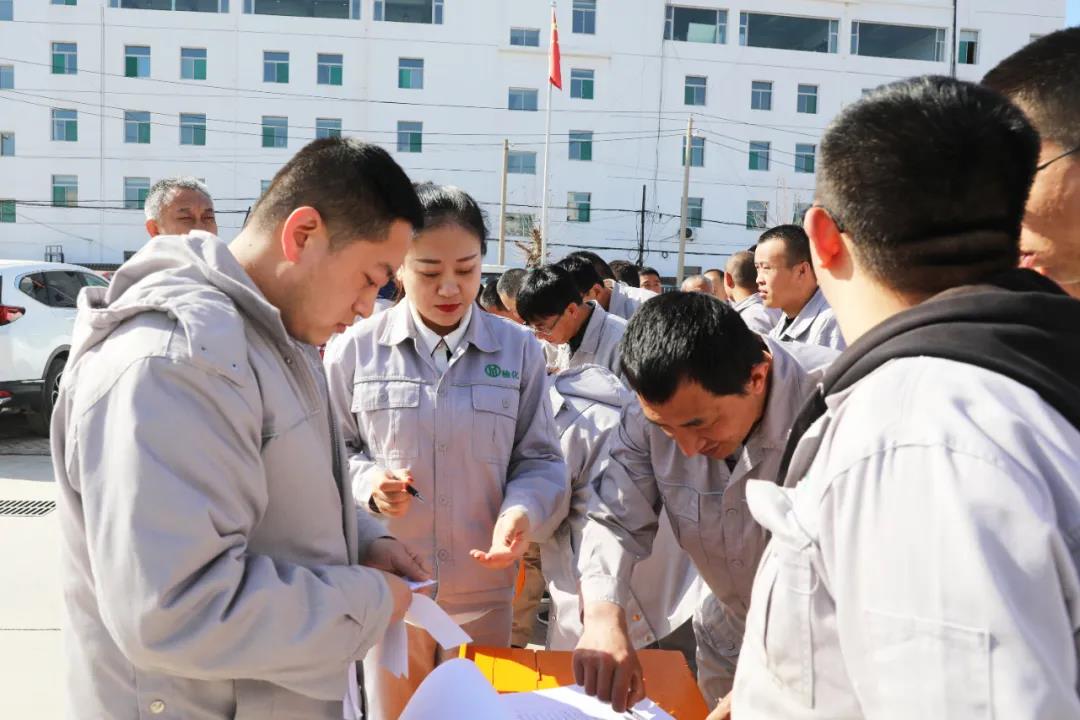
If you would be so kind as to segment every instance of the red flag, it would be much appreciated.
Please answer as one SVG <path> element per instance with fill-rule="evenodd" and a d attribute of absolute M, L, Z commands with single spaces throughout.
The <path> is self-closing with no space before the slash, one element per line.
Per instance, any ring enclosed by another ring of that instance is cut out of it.
<path fill-rule="evenodd" d="M 551 39 L 549 57 L 549 82 L 553 85 L 561 90 L 561 57 L 559 45 L 557 21 L 555 10 L 553 7 L 552 12 Z"/>

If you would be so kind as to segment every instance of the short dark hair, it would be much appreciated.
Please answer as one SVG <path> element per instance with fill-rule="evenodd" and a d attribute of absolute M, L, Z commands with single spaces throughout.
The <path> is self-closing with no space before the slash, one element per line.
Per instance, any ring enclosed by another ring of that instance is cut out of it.
<path fill-rule="evenodd" d="M 588 259 L 572 254 L 555 263 L 568 271 L 573 278 L 581 295 L 587 295 L 595 285 L 602 284 L 602 280 L 594 266 Z"/>
<path fill-rule="evenodd" d="M 468 193 L 457 187 L 449 185 L 439 185 L 429 182 L 415 184 L 415 188 L 424 212 L 424 229 L 434 229 L 450 224 L 455 224 L 476 236 L 480 243 L 481 259 L 487 252 L 487 227 L 485 215 L 479 205 Z"/>
<path fill-rule="evenodd" d="M 517 298 L 527 273 L 524 269 L 518 268 L 512 268 L 503 272 L 499 278 L 497 284 L 497 292 L 501 295 L 511 298 Z"/>
<path fill-rule="evenodd" d="M 570 254 L 570 257 L 579 257 L 584 259 L 591 263 L 602 280 L 614 280 L 615 276 L 610 265 L 597 254 L 593 252 L 585 250 L 579 250 Z"/>
<path fill-rule="evenodd" d="M 1080 145 L 1080 125 L 1077 121 L 1080 108 L 1080 26 L 1060 30 L 1037 39 L 1003 60 L 983 78 L 983 84 L 1007 96 L 1022 106 L 1043 138 L 1054 142 L 1066 149 L 1071 149 Z"/>
<path fill-rule="evenodd" d="M 1039 137 L 1022 112 L 1004 97 L 986 87 L 946 77 L 923 76 L 884 85 L 848 107 L 830 123 L 820 145 L 817 190 L 819 202 L 852 239 L 856 259 L 881 282 L 897 291 L 925 295 L 979 281 L 1018 264 L 1020 226 L 1039 151 Z"/>
<path fill-rule="evenodd" d="M 702 275 L 706 275 L 709 273 L 716 273 L 722 276 L 725 274 L 725 270 L 720 269 L 716 268 L 711 268 L 706 270 L 701 273 Z"/>
<path fill-rule="evenodd" d="M 727 267 L 727 273 L 734 285 L 744 290 L 755 291 L 757 287 L 757 273 L 754 253 L 747 251 L 740 251 L 735 253 L 730 257 Z"/>
<path fill-rule="evenodd" d="M 332 137 L 313 141 L 296 153 L 275 175 L 270 186 L 252 207 L 250 220 L 254 227 L 269 229 L 286 219 L 296 208 L 310 206 L 318 211 L 330 234 L 332 248 L 338 248 L 360 238 L 372 241 L 382 240 L 394 220 L 404 220 L 417 230 L 423 226 L 423 211 L 412 183 L 404 171 L 384 149 L 349 138 Z"/>
<path fill-rule="evenodd" d="M 617 280 L 633 287 L 639 287 L 640 283 L 638 266 L 626 260 L 614 260 L 609 264 Z"/>
<path fill-rule="evenodd" d="M 680 383 L 687 381 L 697 383 L 714 395 L 743 395 L 753 367 L 763 361 L 765 348 L 760 337 L 749 329 L 738 313 L 730 306 L 711 295 L 676 291 L 661 295 L 642 305 L 629 321 L 621 346 L 622 370 L 631 388 L 649 403 L 666 403 L 675 393 Z"/>
<path fill-rule="evenodd" d="M 644 266 L 639 269 L 639 277 L 645 275 L 656 275 L 658 278 L 661 277 L 659 272 L 654 268 L 648 266 Z"/>
<path fill-rule="evenodd" d="M 497 290 L 498 280 L 493 278 L 489 280 L 483 285 L 478 298 L 478 304 L 485 310 L 489 312 L 497 311 L 506 313 L 507 309 L 500 297 Z"/>
<path fill-rule="evenodd" d="M 768 241 L 781 240 L 785 247 L 785 252 L 789 265 L 793 266 L 801 262 L 811 262 L 810 247 L 809 239 L 805 231 L 801 226 L 793 224 L 784 224 L 766 230 L 759 238 L 758 245 Z"/>
<path fill-rule="evenodd" d="M 534 269 L 528 273 L 517 299 L 518 313 L 524 322 L 528 323 L 545 318 L 562 314 L 569 305 L 582 303 L 582 294 L 569 271 L 557 264 L 550 264 Z"/>

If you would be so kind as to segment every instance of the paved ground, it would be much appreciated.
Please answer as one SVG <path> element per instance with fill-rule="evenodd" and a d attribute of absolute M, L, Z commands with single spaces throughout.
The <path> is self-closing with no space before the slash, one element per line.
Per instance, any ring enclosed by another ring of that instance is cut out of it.
<path fill-rule="evenodd" d="M 0 415 L 0 456 L 9 455 L 49 455 L 49 443 L 47 438 L 39 437 L 31 433 L 23 416 L 17 415 Z"/>

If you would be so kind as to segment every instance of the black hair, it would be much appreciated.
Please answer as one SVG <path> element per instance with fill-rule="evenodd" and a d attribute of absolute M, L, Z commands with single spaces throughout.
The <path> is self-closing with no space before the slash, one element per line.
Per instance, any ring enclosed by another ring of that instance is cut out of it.
<path fill-rule="evenodd" d="M 610 265 L 598 255 L 594 252 L 583 250 L 579 250 L 570 254 L 569 257 L 577 257 L 582 258 L 591 263 L 602 280 L 614 280 L 615 276 Z"/>
<path fill-rule="evenodd" d="M 501 295 L 511 298 L 517 298 L 527 273 L 524 269 L 518 268 L 512 268 L 505 271 L 499 278 L 497 284 L 497 292 Z"/>
<path fill-rule="evenodd" d="M 575 254 L 572 254 L 555 263 L 570 272 L 582 296 L 587 295 L 595 285 L 601 285 L 603 281 L 592 263 L 587 259 Z"/>
<path fill-rule="evenodd" d="M 644 266 L 639 269 L 639 277 L 645 275 L 656 275 L 658 278 L 661 277 L 659 272 L 655 269 L 648 266 Z"/>
<path fill-rule="evenodd" d="M 424 229 L 432 229 L 451 224 L 455 224 L 476 236 L 480 243 L 481 259 L 487 252 L 487 228 L 485 215 L 477 203 L 469 194 L 457 187 L 449 185 L 438 185 L 431 182 L 425 182 L 414 185 L 424 212 Z"/>
<path fill-rule="evenodd" d="M 831 122 L 821 142 L 817 189 L 818 201 L 853 241 L 855 258 L 884 285 L 903 293 L 931 295 L 956 286 L 978 282 L 1018 264 L 1020 227 L 1039 152 L 1039 137 L 1020 109 L 992 89 L 946 77 L 927 76 L 886 84 L 851 105 Z"/>
<path fill-rule="evenodd" d="M 582 295 L 571 273 L 566 269 L 557 264 L 550 264 L 535 269 L 529 272 L 517 298 L 517 310 L 523 321 L 527 323 L 562 314 L 569 305 L 582 303 Z"/>
<path fill-rule="evenodd" d="M 417 230 L 423 226 L 424 217 L 420 202 L 408 176 L 387 152 L 380 147 L 353 139 L 336 137 L 315 140 L 298 151 L 275 175 L 270 186 L 250 210 L 250 222 L 256 227 L 269 230 L 285 219 L 297 208 L 309 206 L 317 210 L 328 229 L 333 249 L 359 239 L 378 241 L 383 239 L 394 220 L 404 220 Z"/>
<path fill-rule="evenodd" d="M 504 312 L 508 311 L 506 307 L 499 296 L 497 288 L 498 280 L 494 278 L 487 281 L 481 288 L 477 301 L 480 306 L 485 310 L 491 312 L 495 311 Z"/>
<path fill-rule="evenodd" d="M 702 275 L 706 275 L 709 273 L 716 273 L 722 276 L 725 274 L 725 270 L 716 268 L 711 268 L 706 270 L 701 273 Z"/>
<path fill-rule="evenodd" d="M 631 287 L 640 287 L 639 270 L 638 266 L 626 260 L 614 260 L 609 264 L 617 280 Z"/>
<path fill-rule="evenodd" d="M 1003 60 L 984 77 L 982 83 L 1016 101 L 1028 115 L 1043 138 L 1055 142 L 1067 151 L 1080 145 L 1080 124 L 1076 121 L 1080 112 L 1080 26 L 1060 30 L 1037 39 Z"/>
<path fill-rule="evenodd" d="M 757 291 L 757 273 L 754 253 L 747 251 L 740 251 L 733 254 L 730 258 L 727 265 L 727 274 L 735 286 L 748 291 Z"/>
<path fill-rule="evenodd" d="M 631 388 L 649 403 L 660 404 L 667 402 L 675 393 L 680 383 L 687 381 L 697 383 L 714 395 L 743 395 L 754 367 L 763 361 L 765 348 L 760 337 L 749 329 L 738 313 L 729 305 L 711 295 L 677 291 L 663 294 L 642 305 L 629 322 L 621 344 L 622 370 Z"/>
<path fill-rule="evenodd" d="M 809 239 L 805 231 L 801 226 L 793 224 L 786 224 L 767 229 L 759 238 L 758 245 L 773 240 L 781 240 L 785 247 L 785 254 L 790 267 L 802 262 L 811 263 L 810 246 Z"/>

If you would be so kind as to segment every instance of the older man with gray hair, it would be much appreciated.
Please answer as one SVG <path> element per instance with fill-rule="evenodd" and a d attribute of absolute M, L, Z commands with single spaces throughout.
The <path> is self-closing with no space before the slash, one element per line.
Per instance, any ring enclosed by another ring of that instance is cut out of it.
<path fill-rule="evenodd" d="M 151 187 L 145 202 L 146 229 L 151 237 L 162 235 L 185 235 L 194 230 L 201 230 L 217 236 L 218 231 L 212 198 L 206 185 L 201 181 L 193 177 L 170 177 L 161 179 Z"/>
<path fill-rule="evenodd" d="M 713 295 L 713 285 L 711 280 L 704 275 L 691 275 L 683 280 L 680 289 L 684 292 L 697 292 L 709 295 Z"/>

